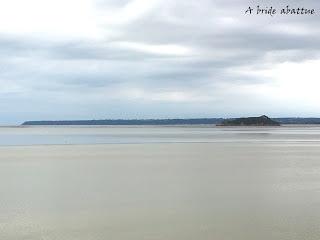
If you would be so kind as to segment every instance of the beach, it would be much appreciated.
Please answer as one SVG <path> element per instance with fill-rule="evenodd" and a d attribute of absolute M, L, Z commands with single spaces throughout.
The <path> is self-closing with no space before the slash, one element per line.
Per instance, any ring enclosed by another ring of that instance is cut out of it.
<path fill-rule="evenodd" d="M 98 130 L 61 129 L 57 130 L 71 135 L 83 130 L 88 136 L 89 131 L 109 133 L 135 131 L 135 137 L 140 132 L 138 143 L 60 144 L 4 145 L 0 147 L 0 239 L 13 240 L 21 239 L 80 240 L 90 239 L 135 240 L 147 239 L 172 240 L 207 240 L 215 239 L 224 240 L 245 239 L 317 240 L 320 235 L 320 184 L 320 142 L 316 131 L 304 127 L 286 128 L 247 128 L 207 129 L 206 142 L 200 137 L 203 128 L 159 128 L 111 129 L 105 128 Z M 5 129 L 0 130 L 3 135 L 25 131 L 54 135 L 55 129 L 46 129 L 32 128 L 31 130 Z M 167 136 L 166 140 L 148 142 L 150 131 L 157 134 L 175 131 L 174 142 Z M 223 138 L 219 135 L 222 131 L 226 131 Z M 178 141 L 177 138 L 185 138 L 185 142 Z M 187 133 L 198 138 L 186 137 Z M 210 131 L 218 131 L 210 136 Z"/>

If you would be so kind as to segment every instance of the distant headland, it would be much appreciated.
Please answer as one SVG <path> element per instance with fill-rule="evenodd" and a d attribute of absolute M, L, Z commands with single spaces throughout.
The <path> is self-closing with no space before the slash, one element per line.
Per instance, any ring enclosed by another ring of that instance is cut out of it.
<path fill-rule="evenodd" d="M 245 120 L 251 122 L 251 120 L 256 120 L 253 118 L 237 118 L 228 118 L 230 119 L 222 118 L 194 118 L 190 119 L 115 119 L 93 120 L 68 120 L 46 121 L 27 121 L 22 124 L 23 126 L 58 125 L 217 125 L 227 124 L 231 125 L 232 121 L 236 123 L 240 123 Z M 285 118 L 267 118 L 280 124 L 320 124 L 320 118 L 292 118 L 289 117 Z M 243 122 L 243 125 L 246 125 L 246 122 Z M 258 123 L 260 120 L 258 116 Z"/>
<path fill-rule="evenodd" d="M 271 119 L 268 117 L 264 115 L 263 115 L 259 117 L 253 117 L 230 119 L 223 120 L 221 124 L 218 124 L 218 126 L 280 126 L 280 123 L 276 121 Z"/>
<path fill-rule="evenodd" d="M 186 125 L 209 124 L 217 124 L 222 122 L 224 118 L 200 118 L 198 119 L 116 119 L 94 120 L 73 120 L 51 121 L 28 121 L 23 123 L 22 125 Z"/>

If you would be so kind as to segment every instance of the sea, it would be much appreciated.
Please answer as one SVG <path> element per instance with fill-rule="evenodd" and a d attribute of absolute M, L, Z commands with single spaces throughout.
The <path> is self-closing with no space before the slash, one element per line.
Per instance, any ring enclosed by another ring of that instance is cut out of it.
<path fill-rule="evenodd" d="M 320 141 L 320 125 L 284 125 L 280 127 L 221 127 L 213 125 L 202 125 L 160 126 L 155 126 L 6 126 L 0 127 L 0 146 L 45 145 L 101 144 L 138 144 L 161 143 L 215 143 L 219 142 L 232 143 L 240 142 L 245 143 L 255 142 L 276 143 L 289 143 L 298 142 L 308 143 Z"/>
<path fill-rule="evenodd" d="M 196 240 L 320 240 L 320 125 L 285 125 L 278 127 L 220 127 L 208 125 L 185 126 L 0 126 L 0 239 L 11 240 Z"/>

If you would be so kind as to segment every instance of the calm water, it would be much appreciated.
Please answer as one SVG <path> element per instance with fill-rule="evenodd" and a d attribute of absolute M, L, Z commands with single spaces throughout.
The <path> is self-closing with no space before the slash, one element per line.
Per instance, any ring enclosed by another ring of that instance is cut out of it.
<path fill-rule="evenodd" d="M 0 145 L 28 145 L 73 144 L 89 144 L 142 143 L 151 143 L 206 142 L 320 142 L 320 126 L 305 125 L 297 126 L 292 126 L 288 125 L 281 127 L 227 127 L 205 126 L 182 126 L 178 127 L 174 126 L 124 126 L 120 127 L 108 126 L 93 127 L 89 126 L 78 126 L 66 127 L 62 126 L 40 127 L 0 127 Z"/>
<path fill-rule="evenodd" d="M 228 128 L 206 127 L 149 127 L 34 127 L 0 128 L 0 239 L 11 240 L 141 240 L 314 240 L 320 239 L 320 128 L 316 126 L 286 126 L 274 128 Z"/>

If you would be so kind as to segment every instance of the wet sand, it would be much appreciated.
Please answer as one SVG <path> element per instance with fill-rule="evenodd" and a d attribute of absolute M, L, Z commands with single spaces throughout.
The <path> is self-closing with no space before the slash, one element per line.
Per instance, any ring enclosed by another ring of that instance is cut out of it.
<path fill-rule="evenodd" d="M 21 239 L 80 240 L 94 239 L 131 240 L 153 239 L 166 240 L 222 240 L 247 239 L 316 240 L 320 239 L 320 144 L 316 142 L 273 143 L 261 142 L 239 143 L 181 143 L 75 145 L 20 146 L 0 147 L 0 239 L 13 240 Z"/>

